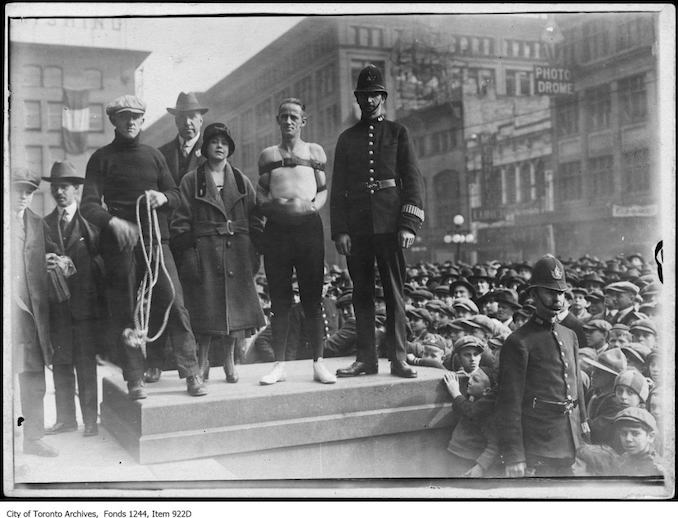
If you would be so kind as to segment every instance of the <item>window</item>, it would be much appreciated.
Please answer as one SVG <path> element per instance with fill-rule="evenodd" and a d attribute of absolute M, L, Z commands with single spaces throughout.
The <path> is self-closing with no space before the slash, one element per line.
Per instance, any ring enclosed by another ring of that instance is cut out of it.
<path fill-rule="evenodd" d="M 519 178 L 520 182 L 520 202 L 526 202 L 533 200 L 532 192 L 531 166 L 529 162 L 521 165 L 520 168 L 520 174 Z"/>
<path fill-rule="evenodd" d="M 607 21 L 603 20 L 592 20 L 583 24 L 583 40 L 582 59 L 585 63 L 605 56 L 610 53 L 610 31 Z"/>
<path fill-rule="evenodd" d="M 556 127 L 557 135 L 561 137 L 571 135 L 578 133 L 579 129 L 578 125 L 579 119 L 578 101 L 575 95 L 567 98 L 556 98 L 555 101 L 556 105 L 555 109 L 556 115 Z"/>
<path fill-rule="evenodd" d="M 24 128 L 28 130 L 39 130 L 42 128 L 41 119 L 41 107 L 39 101 L 24 101 Z"/>
<path fill-rule="evenodd" d="M 617 51 L 621 51 L 642 45 L 644 41 L 650 42 L 654 40 L 654 28 L 652 18 L 648 16 L 628 15 L 617 27 L 616 35 L 617 33 L 616 45 Z"/>
<path fill-rule="evenodd" d="M 89 132 L 104 132 L 104 108 L 102 104 L 91 104 L 89 107 Z"/>
<path fill-rule="evenodd" d="M 266 126 L 272 124 L 273 121 L 271 105 L 271 100 L 270 98 L 256 105 L 255 109 L 256 115 L 256 124 L 257 128 L 261 128 Z"/>
<path fill-rule="evenodd" d="M 483 38 L 482 41 L 482 55 L 487 56 L 491 56 L 494 52 L 494 40 L 491 38 Z"/>
<path fill-rule="evenodd" d="M 613 173 L 613 156 L 603 156 L 590 159 L 588 165 L 588 172 L 590 179 L 590 186 L 589 193 L 591 197 L 604 197 L 614 194 Z"/>
<path fill-rule="evenodd" d="M 504 180 L 504 195 L 505 203 L 510 204 L 516 202 L 516 181 L 515 166 L 508 166 L 505 171 Z"/>
<path fill-rule="evenodd" d="M 474 68 L 469 68 L 468 71 L 467 78 L 475 84 L 476 88 L 476 94 L 485 95 L 489 87 L 495 83 L 495 73 L 494 69 Z"/>
<path fill-rule="evenodd" d="M 506 96 L 529 96 L 531 92 L 530 87 L 532 81 L 531 80 L 532 73 L 525 71 L 507 70 L 506 75 Z"/>
<path fill-rule="evenodd" d="M 570 162 L 559 164 L 558 187 L 559 185 L 558 194 L 559 200 L 563 201 L 570 200 L 577 200 L 582 198 L 582 183 L 581 166 L 579 161 Z"/>
<path fill-rule="evenodd" d="M 383 36 L 383 29 L 371 27 L 351 26 L 350 29 L 350 38 L 354 45 L 366 47 L 383 47 L 384 43 Z"/>
<path fill-rule="evenodd" d="M 42 146 L 26 146 L 25 150 L 26 158 L 26 167 L 34 173 L 39 173 L 42 177 L 44 170 L 43 172 L 43 167 Z"/>
<path fill-rule="evenodd" d="M 47 102 L 47 127 L 48 131 L 60 131 L 62 126 L 63 107 L 62 103 L 56 102 Z"/>
<path fill-rule="evenodd" d="M 44 68 L 43 77 L 43 87 L 62 88 L 62 71 L 60 67 L 49 66 Z"/>
<path fill-rule="evenodd" d="M 454 170 L 449 170 L 441 172 L 434 176 L 433 181 L 435 215 L 441 229 L 447 230 L 453 225 L 452 221 L 455 215 L 459 213 L 462 206 L 462 189 L 460 173 Z"/>
<path fill-rule="evenodd" d="M 29 86 L 38 87 L 42 86 L 42 71 L 40 67 L 35 65 L 26 65 L 22 67 L 22 80 L 21 82 L 22 86 Z"/>
<path fill-rule="evenodd" d="M 469 53 L 469 42 L 467 37 L 464 36 L 459 39 L 459 53 L 463 55 L 465 55 Z"/>
<path fill-rule="evenodd" d="M 571 66 L 576 64 L 576 50 L 575 44 L 578 40 L 578 39 L 574 30 L 563 30 L 563 42 L 557 46 L 557 50 L 556 55 L 560 54 L 564 65 Z"/>
<path fill-rule="evenodd" d="M 294 87 L 292 92 L 293 96 L 299 98 L 305 105 L 308 109 L 313 104 L 313 100 L 312 96 L 313 92 L 312 79 L 310 75 L 308 75 L 295 83 Z"/>
<path fill-rule="evenodd" d="M 598 87 L 589 89 L 585 93 L 586 103 L 587 131 L 593 131 L 610 127 L 610 116 L 611 108 L 610 87 L 609 83 Z"/>
<path fill-rule="evenodd" d="M 535 165 L 535 181 L 536 199 L 543 199 L 546 195 L 546 187 L 545 168 L 543 160 L 538 160 Z"/>
<path fill-rule="evenodd" d="M 645 75 L 641 74 L 633 77 L 623 79 L 618 82 L 618 86 L 620 101 L 621 119 L 621 123 L 625 124 L 637 122 L 645 120 L 647 115 L 647 94 L 645 84 Z"/>
<path fill-rule="evenodd" d="M 623 153 L 622 158 L 624 166 L 623 186 L 625 191 L 636 193 L 649 191 L 650 187 L 650 168 L 649 153 L 647 147 L 629 152 Z"/>
<path fill-rule="evenodd" d="M 328 95 L 333 93 L 337 82 L 336 79 L 336 72 L 334 62 L 316 72 L 316 87 L 320 95 Z"/>
<path fill-rule="evenodd" d="M 95 90 L 99 90 L 103 88 L 102 76 L 102 72 L 98 69 L 94 68 L 90 68 L 84 70 L 84 78 L 85 88 Z"/>

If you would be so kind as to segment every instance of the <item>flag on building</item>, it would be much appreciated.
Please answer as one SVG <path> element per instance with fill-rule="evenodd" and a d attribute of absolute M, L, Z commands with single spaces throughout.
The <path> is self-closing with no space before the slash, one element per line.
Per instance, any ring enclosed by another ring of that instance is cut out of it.
<path fill-rule="evenodd" d="M 87 137 L 89 129 L 90 110 L 89 109 L 89 90 L 78 90 L 64 89 L 63 94 L 62 138 L 63 142 L 63 147 L 68 154 L 77 155 L 84 153 L 87 147 Z"/>

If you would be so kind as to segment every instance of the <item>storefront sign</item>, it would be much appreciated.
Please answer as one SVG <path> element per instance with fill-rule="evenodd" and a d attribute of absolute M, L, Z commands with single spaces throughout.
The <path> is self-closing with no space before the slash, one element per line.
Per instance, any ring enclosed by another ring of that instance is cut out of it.
<path fill-rule="evenodd" d="M 649 217 L 656 216 L 658 211 L 657 204 L 641 206 L 638 205 L 626 206 L 612 205 L 612 217 Z"/>
<path fill-rule="evenodd" d="M 570 70 L 566 68 L 555 67 L 539 65 L 534 65 L 534 79 L 535 83 L 534 87 L 536 95 L 569 95 L 574 94 L 574 83 L 572 79 L 572 74 Z"/>

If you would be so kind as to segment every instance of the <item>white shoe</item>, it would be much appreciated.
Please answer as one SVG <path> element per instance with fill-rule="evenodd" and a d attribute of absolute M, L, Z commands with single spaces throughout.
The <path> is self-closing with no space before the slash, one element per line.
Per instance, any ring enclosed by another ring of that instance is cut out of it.
<path fill-rule="evenodd" d="M 286 377 L 284 370 L 284 364 L 280 362 L 276 362 L 272 370 L 266 375 L 261 378 L 259 382 L 262 385 L 271 385 L 277 382 L 281 381 L 285 381 Z"/>
<path fill-rule="evenodd" d="M 337 379 L 336 376 L 328 371 L 321 360 L 313 362 L 313 380 L 325 384 L 329 384 L 336 383 Z"/>

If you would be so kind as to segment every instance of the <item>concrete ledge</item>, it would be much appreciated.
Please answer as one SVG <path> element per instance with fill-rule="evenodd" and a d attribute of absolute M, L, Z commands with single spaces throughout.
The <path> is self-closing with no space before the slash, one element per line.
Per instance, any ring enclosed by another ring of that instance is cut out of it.
<path fill-rule="evenodd" d="M 271 369 L 271 363 L 239 366 L 240 383 L 226 385 L 222 369 L 212 368 L 208 396 L 193 398 L 187 395 L 184 381 L 178 379 L 176 372 L 164 372 L 160 382 L 147 385 L 149 399 L 134 402 L 128 399 L 126 385 L 119 375 L 103 379 L 102 423 L 141 464 L 238 454 L 252 452 L 258 455 L 266 451 L 285 450 L 296 456 L 313 447 L 351 443 L 355 440 L 448 429 L 451 421 L 451 403 L 441 380 L 442 370 L 420 367 L 417 379 L 402 379 L 390 375 L 388 361 L 380 360 L 380 374 L 355 378 L 340 378 L 335 385 L 323 385 L 312 381 L 312 360 L 287 362 L 287 381 L 270 386 L 260 386 L 257 381 Z M 350 358 L 324 359 L 331 371 L 351 363 Z M 319 470 L 325 473 L 328 466 Z"/>

